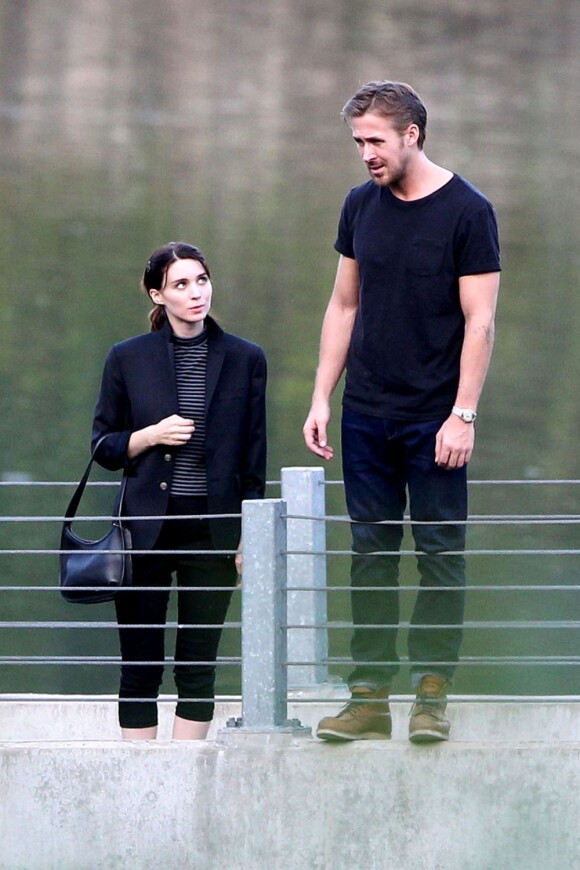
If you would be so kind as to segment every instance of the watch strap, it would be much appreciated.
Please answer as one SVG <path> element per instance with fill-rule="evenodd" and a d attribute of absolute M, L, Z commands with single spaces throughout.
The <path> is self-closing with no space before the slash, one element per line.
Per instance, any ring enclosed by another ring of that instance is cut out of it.
<path fill-rule="evenodd" d="M 452 408 L 452 413 L 460 417 L 464 422 L 469 423 L 473 423 L 477 417 L 477 413 L 473 410 L 468 408 L 462 408 L 458 406 L 454 405 Z"/>

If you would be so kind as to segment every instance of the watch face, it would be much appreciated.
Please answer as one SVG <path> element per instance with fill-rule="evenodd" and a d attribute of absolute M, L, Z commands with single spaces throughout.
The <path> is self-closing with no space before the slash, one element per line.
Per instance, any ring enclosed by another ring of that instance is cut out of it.
<path fill-rule="evenodd" d="M 465 421 L 463 422 L 469 423 L 473 422 L 476 416 L 474 412 L 470 410 L 464 410 L 461 415 L 461 418 Z"/>

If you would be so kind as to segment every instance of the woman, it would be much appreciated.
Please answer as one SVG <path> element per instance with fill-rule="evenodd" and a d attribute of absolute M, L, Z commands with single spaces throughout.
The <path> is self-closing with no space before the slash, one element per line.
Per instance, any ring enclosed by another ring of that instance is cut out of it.
<path fill-rule="evenodd" d="M 237 573 L 241 573 L 240 514 L 242 500 L 264 497 L 266 452 L 265 396 L 266 360 L 260 347 L 223 331 L 209 315 L 212 293 L 209 269 L 201 251 L 188 244 L 171 242 L 151 254 L 141 284 L 152 301 L 151 332 L 114 345 L 107 356 L 93 427 L 93 446 L 104 433 L 108 435 L 98 450 L 97 461 L 110 471 L 122 468 L 128 478 L 123 513 L 140 519 L 128 519 L 134 549 L 152 552 L 133 556 L 133 586 L 140 590 L 119 591 L 115 601 L 122 657 L 119 718 L 124 739 L 154 739 L 157 734 L 157 698 L 163 675 L 165 621 L 173 572 L 178 584 L 178 621 L 174 673 L 178 694 L 173 739 L 205 739 L 214 710 L 215 661 L 221 631 Z M 210 591 L 200 591 L 198 587 L 221 587 Z M 159 592 L 146 587 L 164 587 Z"/>

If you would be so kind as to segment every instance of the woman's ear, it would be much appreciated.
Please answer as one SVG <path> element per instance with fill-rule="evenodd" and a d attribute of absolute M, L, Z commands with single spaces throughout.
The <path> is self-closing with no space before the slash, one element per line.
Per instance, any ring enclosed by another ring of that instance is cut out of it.
<path fill-rule="evenodd" d="M 163 298 L 161 292 L 157 289 L 150 289 L 149 292 L 150 297 L 154 304 L 159 305 L 164 305 Z"/>

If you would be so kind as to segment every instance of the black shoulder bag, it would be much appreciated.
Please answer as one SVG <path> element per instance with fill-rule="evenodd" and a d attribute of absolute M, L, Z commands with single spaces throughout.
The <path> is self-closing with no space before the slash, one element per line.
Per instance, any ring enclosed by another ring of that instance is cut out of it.
<path fill-rule="evenodd" d="M 61 595 L 69 602 L 85 604 L 102 602 L 112 600 L 119 588 L 131 585 L 131 532 L 123 525 L 121 514 L 126 485 L 126 475 L 122 479 L 117 513 L 108 534 L 98 541 L 87 540 L 76 535 L 72 528 L 72 523 L 79 506 L 97 450 L 104 439 L 105 435 L 96 444 L 85 472 L 67 508 L 61 535 L 60 554 L 60 581 Z"/>

